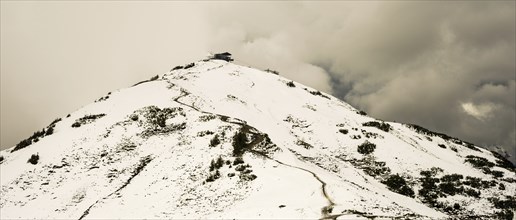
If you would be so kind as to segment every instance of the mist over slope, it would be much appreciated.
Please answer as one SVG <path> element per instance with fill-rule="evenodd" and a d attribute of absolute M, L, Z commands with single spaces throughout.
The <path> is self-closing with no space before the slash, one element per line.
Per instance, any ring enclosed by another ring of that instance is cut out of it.
<path fill-rule="evenodd" d="M 0 218 L 63 218 L 86 219 L 111 218 L 285 218 L 338 219 L 382 217 L 425 218 L 467 218 L 471 217 L 513 219 L 516 202 L 516 173 L 513 165 L 502 156 L 464 141 L 414 125 L 377 120 L 330 95 L 284 78 L 274 73 L 237 65 L 221 60 L 206 60 L 174 68 L 169 72 L 125 89 L 115 91 L 55 122 L 12 148 L 1 151 Z"/>

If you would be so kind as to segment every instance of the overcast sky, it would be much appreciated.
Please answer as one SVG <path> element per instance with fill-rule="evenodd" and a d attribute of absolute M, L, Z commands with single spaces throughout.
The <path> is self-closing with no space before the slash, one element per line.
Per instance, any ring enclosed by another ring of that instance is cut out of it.
<path fill-rule="evenodd" d="M 483 146 L 501 146 L 513 154 L 516 148 L 516 33 L 515 1 L 425 2 L 421 1 L 341 2 L 196 2 L 192 3 L 171 1 L 149 2 L 122 1 L 108 2 L 95 1 L 91 2 L 28 2 L 1 1 L 1 149 L 8 148 L 50 123 L 53 119 L 64 116 L 93 101 L 106 93 L 165 72 L 175 66 L 202 59 L 210 52 L 230 51 L 238 63 L 261 68 L 274 68 L 284 76 L 332 94 L 380 119 L 417 124 L 435 131 L 443 132 Z"/>

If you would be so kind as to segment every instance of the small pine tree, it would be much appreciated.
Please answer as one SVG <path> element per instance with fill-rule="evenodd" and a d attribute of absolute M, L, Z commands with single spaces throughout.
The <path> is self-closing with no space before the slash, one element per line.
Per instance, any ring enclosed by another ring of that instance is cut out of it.
<path fill-rule="evenodd" d="M 212 159 L 210 163 L 209 171 L 211 171 L 215 170 L 215 161 Z"/>
<path fill-rule="evenodd" d="M 215 164 L 215 166 L 217 169 L 223 166 L 224 165 L 224 161 L 221 156 L 219 156 L 216 161 Z"/>
<path fill-rule="evenodd" d="M 240 171 L 240 172 L 245 170 L 246 168 L 247 167 L 242 164 L 241 164 L 236 167 L 235 168 L 236 171 Z"/>
<path fill-rule="evenodd" d="M 211 174 L 207 177 L 206 182 L 213 182 L 215 180 L 213 175 Z"/>
<path fill-rule="evenodd" d="M 235 159 L 233 163 L 233 165 L 243 164 L 244 162 L 243 158 L 242 157 L 239 157 L 235 158 Z"/>
<path fill-rule="evenodd" d="M 241 156 L 244 152 L 247 145 L 247 141 L 248 141 L 247 137 L 245 133 L 241 131 L 238 131 L 233 138 L 233 144 L 232 142 L 233 148 L 233 155 L 236 156 Z"/>
<path fill-rule="evenodd" d="M 34 165 L 38 163 L 39 159 L 39 155 L 37 154 L 32 154 L 28 161 L 26 162 L 30 163 Z"/>
<path fill-rule="evenodd" d="M 191 63 L 186 65 L 185 64 L 184 69 L 188 69 L 195 66 L 195 63 Z"/>
<path fill-rule="evenodd" d="M 161 127 L 165 127 L 166 125 L 166 119 L 167 119 L 165 114 L 161 114 L 161 113 L 157 115 L 156 120 L 158 121 L 156 121 L 159 126 Z"/>
<path fill-rule="evenodd" d="M 174 67 L 171 71 L 178 70 L 179 69 L 183 69 L 183 66 L 178 66 Z"/>
<path fill-rule="evenodd" d="M 215 136 L 210 140 L 210 145 L 208 146 L 213 147 L 214 147 L 218 145 L 219 143 L 220 145 L 220 141 L 217 134 L 213 135 Z"/>
<path fill-rule="evenodd" d="M 376 146 L 375 144 L 367 141 L 358 146 L 357 151 L 361 154 L 366 155 L 370 154 L 375 151 Z"/>
<path fill-rule="evenodd" d="M 46 130 L 45 136 L 46 134 L 47 136 L 53 134 L 54 130 L 54 127 L 52 126 L 50 127 Z"/>
<path fill-rule="evenodd" d="M 390 190 L 409 197 L 414 197 L 414 192 L 407 184 L 407 183 L 404 178 L 400 176 L 398 174 L 392 175 L 386 180 L 381 182 L 387 185 Z"/>
<path fill-rule="evenodd" d="M 139 117 L 138 116 L 137 114 L 132 114 L 130 117 L 131 120 L 136 121 L 137 121 Z"/>

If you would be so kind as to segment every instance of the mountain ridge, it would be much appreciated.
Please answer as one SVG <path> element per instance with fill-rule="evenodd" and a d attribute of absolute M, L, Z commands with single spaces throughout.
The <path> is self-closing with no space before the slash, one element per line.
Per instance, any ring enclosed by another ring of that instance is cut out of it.
<path fill-rule="evenodd" d="M 3 218 L 182 218 L 318 218 L 325 219 L 382 217 L 431 218 L 484 217 L 513 218 L 516 191 L 514 166 L 499 156 L 467 142 L 417 126 L 377 120 L 365 115 L 348 104 L 329 95 L 272 73 L 236 65 L 222 60 L 205 60 L 188 65 L 107 95 L 60 120 L 54 122 L 25 143 L 2 151 L 1 212 Z M 25 161 L 33 154 L 39 155 L 35 165 Z M 47 210 L 38 209 L 43 202 Z M 478 206 L 493 207 L 479 210 Z"/>

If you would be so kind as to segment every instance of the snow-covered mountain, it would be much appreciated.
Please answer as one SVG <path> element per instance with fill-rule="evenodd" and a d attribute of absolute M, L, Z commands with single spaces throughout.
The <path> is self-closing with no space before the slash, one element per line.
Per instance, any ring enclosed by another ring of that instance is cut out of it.
<path fill-rule="evenodd" d="M 384 218 L 435 219 L 458 218 L 493 218 L 512 219 L 516 204 L 516 173 L 513 165 L 503 157 L 464 141 L 417 126 L 377 120 L 336 98 L 273 73 L 237 65 L 221 60 L 205 60 L 181 67 L 128 88 L 115 91 L 53 123 L 17 145 L 0 152 L 1 165 L 0 218 L 125 219 L 206 218 L 329 219 Z"/>

